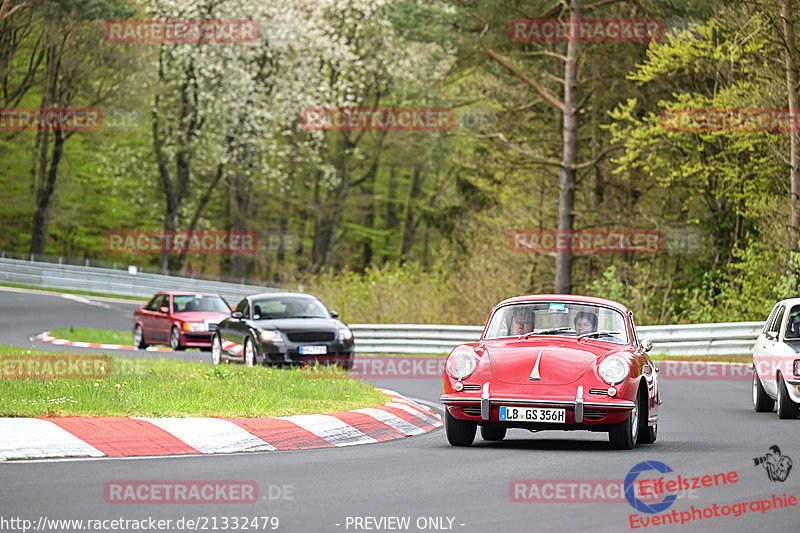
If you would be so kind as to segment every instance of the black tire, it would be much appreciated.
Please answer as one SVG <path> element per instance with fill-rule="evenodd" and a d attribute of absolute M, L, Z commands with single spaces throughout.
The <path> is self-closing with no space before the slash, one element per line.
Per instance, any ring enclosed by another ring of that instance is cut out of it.
<path fill-rule="evenodd" d="M 506 437 L 507 428 L 500 426 L 481 426 L 480 430 L 482 439 L 488 441 L 501 441 Z"/>
<path fill-rule="evenodd" d="M 450 414 L 449 410 L 445 409 L 445 429 L 448 442 L 453 446 L 470 446 L 473 442 L 476 434 L 477 426 L 475 422 L 464 421 L 456 419 Z"/>
<path fill-rule="evenodd" d="M 795 419 L 800 413 L 800 406 L 789 397 L 787 388 L 783 378 L 779 376 L 777 384 L 778 389 L 777 393 L 777 411 L 779 419 Z"/>
<path fill-rule="evenodd" d="M 221 363 L 222 355 L 221 339 L 220 339 L 219 335 L 214 335 L 212 338 L 212 345 L 211 349 L 212 355 L 212 364 L 217 365 Z"/>
<path fill-rule="evenodd" d="M 258 354 L 256 346 L 249 336 L 245 340 L 243 352 L 244 356 L 244 363 L 248 366 L 252 367 L 256 365 L 258 360 Z"/>
<path fill-rule="evenodd" d="M 639 432 L 640 401 L 641 391 L 637 393 L 634 402 L 634 407 L 626 420 L 614 426 L 609 432 L 609 439 L 612 448 L 617 449 L 633 449 L 637 443 Z"/>
<path fill-rule="evenodd" d="M 174 326 L 171 331 L 170 338 L 170 346 L 173 350 L 177 351 L 181 351 L 186 348 L 180 344 L 180 332 L 177 327 Z"/>
<path fill-rule="evenodd" d="M 144 341 L 144 337 L 143 330 L 141 325 L 137 324 L 134 329 L 133 334 L 133 341 L 135 346 L 139 349 L 146 349 L 149 345 Z"/>
<path fill-rule="evenodd" d="M 653 444 L 657 439 L 657 424 L 651 426 L 648 424 L 649 412 L 649 404 L 647 408 L 640 411 L 639 422 L 640 420 L 638 439 L 638 444 Z M 647 395 L 646 389 L 640 389 L 640 393 L 643 399 L 642 403 L 647 402 L 649 399 Z"/>
<path fill-rule="evenodd" d="M 753 404 L 755 412 L 773 412 L 775 405 L 775 400 L 769 397 L 764 388 L 759 378 L 755 369 L 753 372 L 752 395 Z"/>

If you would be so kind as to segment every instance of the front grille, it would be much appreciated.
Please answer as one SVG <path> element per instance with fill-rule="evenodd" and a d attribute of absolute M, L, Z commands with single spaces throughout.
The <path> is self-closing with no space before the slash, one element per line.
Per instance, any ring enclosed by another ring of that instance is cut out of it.
<path fill-rule="evenodd" d="M 301 331 L 299 332 L 287 332 L 288 341 L 299 343 L 304 342 L 326 342 L 333 341 L 335 337 L 335 333 L 331 331 Z"/>
<path fill-rule="evenodd" d="M 463 389 L 461 389 L 465 391 L 470 390 L 481 390 L 481 386 L 479 385 L 470 385 L 464 384 Z"/>
<path fill-rule="evenodd" d="M 591 394 L 598 395 L 608 396 L 608 392 L 607 389 L 589 389 L 589 393 Z"/>
<path fill-rule="evenodd" d="M 601 411 L 590 410 L 586 410 L 584 413 L 584 419 L 589 420 L 598 420 L 602 419 L 605 415 L 605 412 Z"/>
<path fill-rule="evenodd" d="M 464 413 L 474 416 L 480 416 L 481 414 L 481 408 L 479 407 L 464 407 L 462 408 L 464 412 Z"/>

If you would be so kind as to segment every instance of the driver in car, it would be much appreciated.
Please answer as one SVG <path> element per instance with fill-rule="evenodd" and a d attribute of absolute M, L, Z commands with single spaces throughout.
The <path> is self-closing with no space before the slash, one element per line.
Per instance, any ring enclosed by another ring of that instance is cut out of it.
<path fill-rule="evenodd" d="M 534 331 L 535 315 L 528 309 L 524 307 L 519 307 L 513 311 L 511 333 L 514 335 L 521 336 Z"/>
<path fill-rule="evenodd" d="M 592 332 L 597 331 L 598 320 L 597 315 L 591 312 L 581 311 L 575 317 L 574 322 L 576 334 L 579 335 Z"/>

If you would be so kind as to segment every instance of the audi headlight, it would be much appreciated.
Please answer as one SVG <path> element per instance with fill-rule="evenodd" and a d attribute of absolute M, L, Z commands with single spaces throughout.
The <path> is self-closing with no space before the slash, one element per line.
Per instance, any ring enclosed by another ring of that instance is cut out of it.
<path fill-rule="evenodd" d="M 349 340 L 353 338 L 353 336 L 352 332 L 349 328 L 343 327 L 345 328 L 339 328 L 339 335 L 341 340 Z"/>
<path fill-rule="evenodd" d="M 615 385 L 623 381 L 629 375 L 629 367 L 627 361 L 621 357 L 617 356 L 610 356 L 603 360 L 599 365 L 598 372 L 601 378 L 610 385 Z"/>
<path fill-rule="evenodd" d="M 196 332 L 204 331 L 208 331 L 208 326 L 203 322 L 183 322 L 183 328 L 185 331 Z"/>
<path fill-rule="evenodd" d="M 476 357 L 470 352 L 463 350 L 458 350 L 450 354 L 446 362 L 446 370 L 449 375 L 455 379 L 460 380 L 466 378 L 476 369 L 477 363 Z"/>
<path fill-rule="evenodd" d="M 282 336 L 280 330 L 266 330 L 261 332 L 261 336 L 262 340 L 270 342 L 282 342 Z"/>

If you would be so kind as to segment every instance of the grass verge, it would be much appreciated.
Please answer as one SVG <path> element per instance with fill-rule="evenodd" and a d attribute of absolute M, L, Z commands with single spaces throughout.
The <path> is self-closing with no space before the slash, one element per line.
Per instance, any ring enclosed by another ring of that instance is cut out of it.
<path fill-rule="evenodd" d="M 56 328 L 50 331 L 51 336 L 72 341 L 77 341 L 91 343 L 125 345 L 133 345 L 132 332 L 126 331 L 103 330 L 85 327 L 75 327 L 71 326 L 68 328 Z"/>
<path fill-rule="evenodd" d="M 382 405 L 388 402 L 388 398 L 368 384 L 347 378 L 344 372 L 341 379 L 313 379 L 308 371 L 297 368 L 284 369 L 224 364 L 214 366 L 196 362 L 143 358 L 132 359 L 110 356 L 110 373 L 107 377 L 83 379 L 68 378 L 52 379 L 8 379 L 0 377 L 0 417 L 111 416 L 185 417 L 250 417 L 285 416 L 344 411 Z M 76 355 L 37 351 L 6 345 L 0 347 L 0 376 L 8 375 L 11 359 L 27 361 L 37 357 L 48 356 L 69 359 Z M 323 374 L 329 378 L 331 370 Z"/>

